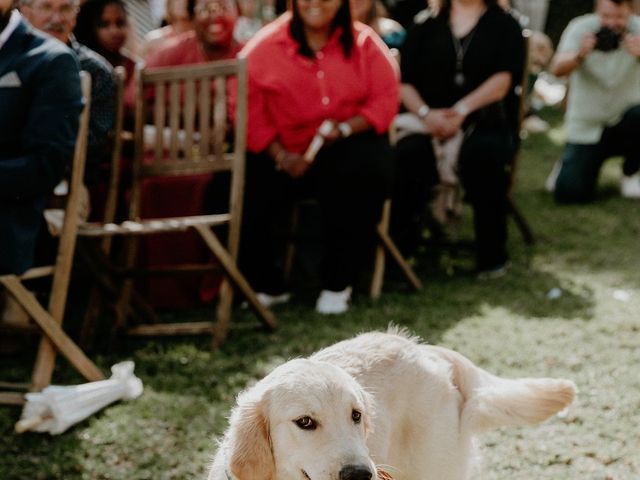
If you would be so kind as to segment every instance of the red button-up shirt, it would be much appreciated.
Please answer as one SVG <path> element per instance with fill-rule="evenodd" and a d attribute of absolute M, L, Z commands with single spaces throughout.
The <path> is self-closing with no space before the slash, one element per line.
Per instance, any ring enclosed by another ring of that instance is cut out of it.
<path fill-rule="evenodd" d="M 247 58 L 249 84 L 247 149 L 256 153 L 264 150 L 277 138 L 288 151 L 303 153 L 324 119 L 343 121 L 357 115 L 364 116 L 378 133 L 386 132 L 398 109 L 399 99 L 399 77 L 397 65 L 386 47 L 372 29 L 360 23 L 353 23 L 354 43 L 350 58 L 345 57 L 339 39 L 339 31 L 335 32 L 325 46 L 317 52 L 314 60 L 298 54 L 299 45 L 290 35 L 291 14 L 286 14 L 260 31 L 239 54 Z"/>

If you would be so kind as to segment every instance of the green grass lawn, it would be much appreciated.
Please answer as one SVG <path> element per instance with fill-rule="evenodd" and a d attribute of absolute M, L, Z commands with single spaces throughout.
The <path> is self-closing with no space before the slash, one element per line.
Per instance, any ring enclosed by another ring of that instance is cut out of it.
<path fill-rule="evenodd" d="M 484 464 L 482 480 L 581 479 L 640 479 L 640 203 L 619 198 L 617 187 L 621 161 L 612 159 L 603 171 L 598 201 L 588 206 L 557 207 L 542 187 L 546 176 L 560 152 L 563 139 L 560 114 L 546 112 L 553 128 L 548 134 L 531 136 L 524 142 L 515 196 L 539 239 L 534 247 L 525 247 L 516 229 L 511 228 L 509 246 L 514 266 L 504 279 L 480 282 L 464 272 L 472 265 L 468 255 L 437 252 L 425 247 L 415 265 L 425 287 L 421 293 L 409 293 L 392 271 L 381 299 L 373 303 L 361 294 L 347 316 L 321 317 L 313 311 L 314 292 L 301 292 L 290 305 L 275 310 L 280 324 L 276 333 L 264 333 L 251 313 L 237 309 L 229 340 L 220 351 L 210 351 L 205 337 L 161 340 L 123 340 L 117 350 L 93 355 L 103 369 L 122 359 L 133 359 L 146 390 L 141 399 L 109 407 L 60 436 L 11 433 L 20 412 L 18 408 L 0 407 L 0 480 L 71 479 L 180 479 L 203 478 L 236 393 L 286 359 L 308 354 L 335 341 L 368 329 L 383 329 L 391 322 L 405 326 L 431 343 L 457 349 L 483 367 L 504 376 L 553 376 L 574 379 L 581 393 L 566 415 L 552 419 L 538 428 L 500 430 L 483 437 Z M 28 379 L 33 351 L 14 358 L 0 357 L 4 379 L 9 375 L 18 381 Z M 65 384 L 83 382 L 62 359 L 58 361 L 54 382 Z M 186 319 L 206 318 L 210 309 L 179 315 Z M 556 287 L 562 294 L 553 300 L 546 294 Z M 460 235 L 469 234 L 467 221 Z"/>

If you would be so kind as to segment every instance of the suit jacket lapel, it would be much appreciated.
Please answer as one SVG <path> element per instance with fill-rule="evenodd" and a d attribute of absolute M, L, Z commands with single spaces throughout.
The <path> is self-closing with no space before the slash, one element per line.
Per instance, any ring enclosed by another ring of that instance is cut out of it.
<path fill-rule="evenodd" d="M 31 27 L 29 27 L 23 18 L 20 22 L 5 44 L 2 48 L 0 58 L 0 77 L 9 72 L 12 71 L 12 66 L 14 58 L 23 51 L 23 44 L 27 39 L 27 35 Z"/>

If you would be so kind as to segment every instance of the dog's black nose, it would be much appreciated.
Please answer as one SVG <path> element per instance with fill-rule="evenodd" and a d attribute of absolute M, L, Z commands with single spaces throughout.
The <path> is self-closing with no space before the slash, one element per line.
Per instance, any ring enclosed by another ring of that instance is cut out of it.
<path fill-rule="evenodd" d="M 367 466 L 363 465 L 347 465 L 340 470 L 339 475 L 339 480 L 371 480 L 373 474 L 371 470 Z"/>

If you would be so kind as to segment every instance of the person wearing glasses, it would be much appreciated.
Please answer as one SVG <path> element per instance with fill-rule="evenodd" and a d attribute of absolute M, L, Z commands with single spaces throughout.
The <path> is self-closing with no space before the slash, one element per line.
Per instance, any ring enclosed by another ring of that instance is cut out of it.
<path fill-rule="evenodd" d="M 110 140 L 109 133 L 113 127 L 115 111 L 114 104 L 114 95 L 111 65 L 100 55 L 77 41 L 72 33 L 76 24 L 76 20 L 79 9 L 78 0 L 20 0 L 20 11 L 33 27 L 50 35 L 62 42 L 74 51 L 80 63 L 80 69 L 89 72 L 92 82 L 91 105 L 85 181 L 88 186 L 92 186 L 100 181 L 100 165 L 108 163 L 110 154 Z"/>
<path fill-rule="evenodd" d="M 322 314 L 339 314 L 348 311 L 352 288 L 372 257 L 376 227 L 384 200 L 390 192 L 393 162 L 387 132 L 399 106 L 399 84 L 397 66 L 388 49 L 371 28 L 352 19 L 348 0 L 293 0 L 290 11 L 262 29 L 248 43 L 239 56 L 247 58 L 249 84 L 246 193 L 240 252 L 240 267 L 259 294 L 258 298 L 265 306 L 289 300 L 279 260 L 282 240 L 276 233 L 279 218 L 285 217 L 298 193 L 318 198 L 321 215 L 323 258 L 321 262 L 321 291 L 316 303 L 316 311 Z M 321 147 L 314 159 L 308 148 L 311 144 Z"/>
<path fill-rule="evenodd" d="M 233 59 L 240 50 L 240 45 L 232 38 L 238 11 L 234 0 L 188 0 L 187 7 L 194 29 L 169 38 L 146 58 L 144 68 L 171 67 L 199 64 L 215 61 Z M 150 179 L 143 189 L 142 196 L 153 200 L 143 202 L 142 216 L 149 218 L 167 217 L 168 212 L 179 212 L 183 215 L 195 215 L 223 208 L 229 196 L 220 193 L 228 192 L 230 175 L 226 171 L 213 174 L 204 174 Z M 217 285 L 216 277 L 202 280 L 201 276 L 194 275 L 177 281 L 173 278 L 150 278 L 148 282 L 149 300 L 155 307 L 174 308 L 197 305 L 202 301 L 208 301 L 217 295 L 217 288 L 207 285 Z M 148 264 L 168 265 L 200 262 L 205 252 L 200 240 L 187 233 L 163 238 L 150 238 L 144 244 Z M 135 104 L 135 81 L 127 85 L 125 104 L 132 109 Z M 156 92 L 152 88 L 145 91 L 145 101 L 151 106 L 155 100 Z M 212 99 L 215 95 L 215 85 L 211 84 Z M 186 101 L 185 94 L 180 94 L 181 101 Z"/>
<path fill-rule="evenodd" d="M 194 28 L 169 39 L 154 52 L 150 52 L 145 63 L 146 67 L 153 67 L 187 65 L 234 58 L 242 47 L 233 39 L 233 33 L 238 15 L 236 3 L 232 0 L 188 0 L 187 9 Z"/>

